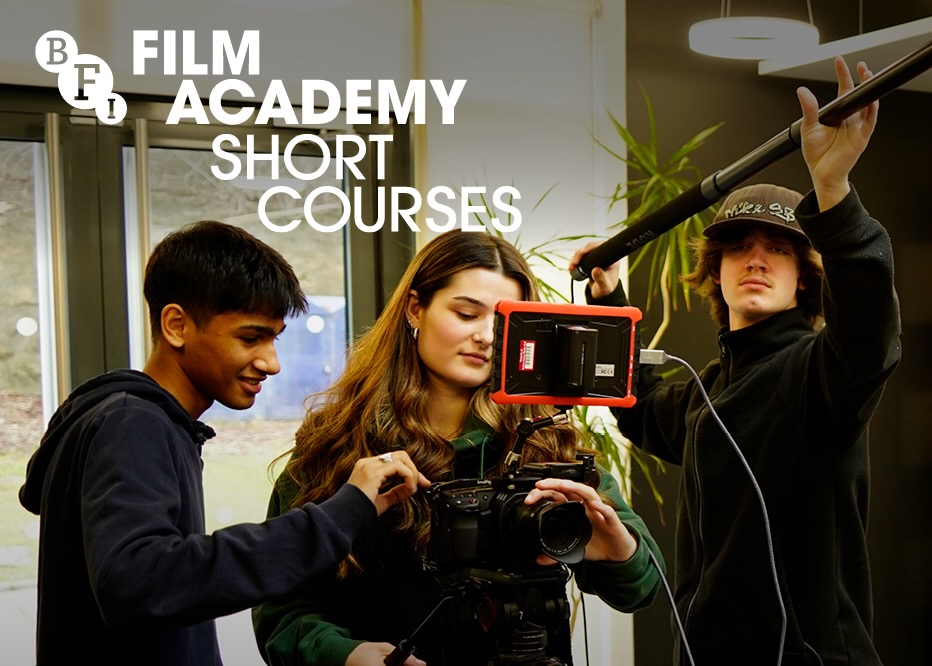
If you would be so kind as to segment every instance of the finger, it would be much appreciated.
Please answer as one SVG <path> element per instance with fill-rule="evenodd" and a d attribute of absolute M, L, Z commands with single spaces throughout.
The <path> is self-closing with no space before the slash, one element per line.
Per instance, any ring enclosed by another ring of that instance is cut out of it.
<path fill-rule="evenodd" d="M 603 241 L 589 241 L 581 248 L 576 251 L 571 258 L 568 265 L 568 269 L 571 271 L 578 267 L 579 263 L 584 255 L 585 255 L 593 249 L 601 245 Z"/>
<path fill-rule="evenodd" d="M 818 123 L 818 102 L 814 94 L 808 88 L 801 86 L 796 91 L 803 118 L 802 126 L 804 130 Z"/>
<path fill-rule="evenodd" d="M 582 500 L 593 501 L 601 501 L 600 497 L 594 488 L 586 484 L 576 482 L 565 479 L 548 478 L 538 480 L 535 484 L 536 490 L 551 490 L 556 491 L 568 497 L 578 498 Z"/>
<path fill-rule="evenodd" d="M 867 126 L 867 135 L 870 135 L 876 125 L 879 112 L 879 100 L 875 100 L 862 110 L 862 117 L 864 122 Z M 859 78 L 862 84 L 863 83 L 873 77 L 873 73 L 863 61 L 859 61 L 857 66 Z"/>
<path fill-rule="evenodd" d="M 402 481 L 412 494 L 417 491 L 417 487 L 426 487 L 430 485 L 430 481 L 422 474 L 417 469 L 414 463 L 407 452 L 402 450 L 396 450 L 389 453 L 391 457 L 390 462 L 384 462 L 384 456 L 376 456 L 380 463 L 392 466 L 391 468 L 385 468 L 386 479 L 396 476 L 400 477 Z M 392 470 L 396 473 L 391 474 Z"/>
<path fill-rule="evenodd" d="M 555 502 L 565 502 L 569 499 L 564 495 L 552 490 L 548 490 L 544 491 L 536 489 L 532 489 L 528 494 L 524 500 L 525 504 L 533 504 L 543 500 L 549 500 Z"/>
<path fill-rule="evenodd" d="M 590 517 L 590 523 L 594 517 L 598 517 L 602 523 L 606 525 L 617 526 L 622 524 L 615 509 L 602 501 L 598 502 L 585 502 L 587 513 Z M 593 512 L 596 516 L 592 516 Z"/>
<path fill-rule="evenodd" d="M 398 484 L 376 495 L 373 501 L 376 507 L 379 516 L 385 511 L 393 506 L 410 498 L 417 491 L 411 489 L 403 484 Z"/>
<path fill-rule="evenodd" d="M 394 451 L 390 461 L 386 461 L 384 456 L 378 456 L 371 460 L 376 460 L 375 465 L 380 478 L 379 491 L 374 499 L 379 514 L 390 507 L 413 496 L 417 491 L 419 487 L 426 487 L 430 485 L 430 481 L 417 470 L 407 453 L 402 451 Z M 386 482 L 390 483 L 393 479 L 399 481 L 385 488 Z"/>
<path fill-rule="evenodd" d="M 398 478 L 402 483 L 397 485 L 403 485 L 408 493 L 412 494 L 416 491 L 418 479 L 418 473 L 416 468 L 407 453 L 401 450 L 397 450 L 390 452 L 391 459 L 382 469 L 383 474 L 385 474 L 386 480 L 393 478 Z M 379 460 L 385 460 L 384 457 Z"/>
<path fill-rule="evenodd" d="M 401 455 L 401 462 L 409 469 L 416 486 L 425 487 L 431 486 L 431 481 L 423 474 L 418 470 L 414 462 L 406 451 L 398 451 Z"/>
<path fill-rule="evenodd" d="M 404 487 L 407 497 L 416 493 L 419 486 L 422 475 L 413 467 L 413 464 L 406 464 L 402 462 L 398 462 L 398 472 L 397 477 L 400 477 L 401 483 L 395 485 L 398 487 Z"/>
<path fill-rule="evenodd" d="M 853 89 L 854 83 L 849 69 L 845 60 L 841 56 L 837 56 L 834 61 L 836 76 L 838 83 L 838 97 Z"/>
<path fill-rule="evenodd" d="M 388 508 L 410 497 L 413 493 L 408 490 L 406 486 L 400 484 L 378 495 L 376 505 L 381 507 Z"/>
<path fill-rule="evenodd" d="M 410 486 L 413 494 L 419 488 L 428 488 L 433 482 L 415 468 L 414 469 L 413 462 L 411 467 L 407 467 L 411 475 L 410 478 L 411 482 Z"/>
<path fill-rule="evenodd" d="M 383 487 L 392 477 L 400 477 L 401 481 L 405 483 L 405 475 L 411 476 L 412 472 L 402 464 L 381 456 L 362 459 L 356 462 L 347 483 L 355 485 L 367 495 L 374 503 Z M 416 484 L 412 480 L 410 484 L 412 488 L 416 488 Z"/>
<path fill-rule="evenodd" d="M 543 500 L 547 500 L 558 503 L 570 501 L 574 501 L 584 503 L 602 501 L 598 496 L 593 498 L 573 490 L 568 490 L 560 491 L 547 489 L 547 490 L 536 489 L 529 492 L 528 496 L 525 501 L 526 504 L 533 504 Z"/>

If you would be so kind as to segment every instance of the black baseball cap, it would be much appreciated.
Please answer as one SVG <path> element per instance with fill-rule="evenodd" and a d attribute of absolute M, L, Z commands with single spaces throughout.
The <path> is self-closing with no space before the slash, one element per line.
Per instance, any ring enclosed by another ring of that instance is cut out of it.
<path fill-rule="evenodd" d="M 804 196 L 797 191 L 771 184 L 756 184 L 741 188 L 730 193 L 724 200 L 712 223 L 702 231 L 707 238 L 713 238 L 723 231 L 743 226 L 758 225 L 776 226 L 793 234 L 797 234 L 808 242 L 808 238 L 796 220 L 795 209 Z"/>

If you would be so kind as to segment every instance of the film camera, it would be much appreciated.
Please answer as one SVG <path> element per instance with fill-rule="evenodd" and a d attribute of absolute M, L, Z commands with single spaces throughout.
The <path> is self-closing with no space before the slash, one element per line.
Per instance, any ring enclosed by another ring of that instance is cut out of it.
<path fill-rule="evenodd" d="M 433 570 L 452 603 L 446 618 L 452 627 L 466 627 L 476 623 L 482 630 L 476 644 L 488 647 L 483 664 L 526 664 L 563 666 L 560 660 L 547 655 L 551 635 L 559 631 L 570 615 L 565 593 L 569 572 L 563 565 L 541 566 L 535 560 L 542 553 L 565 565 L 580 562 L 593 530 L 581 502 L 553 502 L 545 499 L 528 506 L 523 502 L 539 478 L 564 478 L 598 486 L 598 474 L 592 454 L 583 454 L 576 463 L 531 463 L 491 479 L 464 479 L 435 483 L 427 492 L 431 510 L 431 534 L 426 566 Z M 554 417 L 522 421 L 510 458 L 534 429 L 566 418 L 562 413 Z"/>
<path fill-rule="evenodd" d="M 456 567 L 479 567 L 489 569 L 513 569 L 534 565 L 538 554 L 544 554 L 560 562 L 571 564 L 582 560 L 585 547 L 591 535 L 591 527 L 583 506 L 577 502 L 557 503 L 545 500 L 527 506 L 523 501 L 539 479 L 552 477 L 569 479 L 595 486 L 599 480 L 592 455 L 584 455 L 578 463 L 534 463 L 523 466 L 513 474 L 487 479 L 462 479 L 434 484 L 427 492 L 431 508 L 431 531 L 429 560 L 437 570 L 444 571 Z"/>
<path fill-rule="evenodd" d="M 564 565 L 580 562 L 593 530 L 582 503 L 542 500 L 528 506 L 524 500 L 540 478 L 563 478 L 597 486 L 600 478 L 592 454 L 579 454 L 575 463 L 533 463 L 518 467 L 520 451 L 526 438 L 539 428 L 566 421 L 565 411 L 553 416 L 522 420 L 517 428 L 515 441 L 505 461 L 506 473 L 489 479 L 463 479 L 434 483 L 427 491 L 431 512 L 431 532 L 426 567 L 434 572 L 446 595 L 443 602 L 454 601 L 447 613 L 448 626 L 462 628 L 477 624 L 482 630 L 470 648 L 482 651 L 483 664 L 526 664 L 563 666 L 560 660 L 547 655 L 550 637 L 559 632 L 570 615 L 565 593 L 569 572 Z M 563 564 L 540 566 L 535 560 L 542 553 Z"/>

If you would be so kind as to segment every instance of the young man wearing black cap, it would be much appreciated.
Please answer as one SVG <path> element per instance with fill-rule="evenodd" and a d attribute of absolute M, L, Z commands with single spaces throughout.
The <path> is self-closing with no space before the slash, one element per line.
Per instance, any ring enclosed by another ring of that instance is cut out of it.
<path fill-rule="evenodd" d="M 640 369 L 637 405 L 615 412 L 621 431 L 639 447 L 683 467 L 677 513 L 675 601 L 687 641 L 676 632 L 675 662 L 701 664 L 881 664 L 871 639 L 872 602 L 866 539 L 869 474 L 867 429 L 885 384 L 900 358 L 898 299 L 894 289 L 891 241 L 882 226 L 867 215 L 847 177 L 867 145 L 876 123 L 877 102 L 834 127 L 820 125 L 816 98 L 805 87 L 797 91 L 803 114 L 802 150 L 814 187 L 806 196 L 772 185 L 749 186 L 730 193 L 696 247 L 697 267 L 687 279 L 711 304 L 713 318 L 722 326 L 719 339 L 720 356 L 698 374 L 734 444 L 715 420 L 696 381 L 664 381 L 647 365 Z M 614 268 L 593 270 L 587 290 L 596 304 L 627 304 Z M 855 85 L 843 60 L 835 59 L 840 95 Z M 569 267 L 572 271 L 591 244 L 576 253 Z M 858 64 L 861 81 L 871 76 L 864 63 Z"/>

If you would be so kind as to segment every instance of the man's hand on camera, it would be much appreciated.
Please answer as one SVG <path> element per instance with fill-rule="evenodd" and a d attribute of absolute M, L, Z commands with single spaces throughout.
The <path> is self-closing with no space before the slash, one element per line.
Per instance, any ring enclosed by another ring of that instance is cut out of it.
<path fill-rule="evenodd" d="M 417 470 L 413 462 L 405 451 L 398 450 L 392 452 L 358 460 L 347 482 L 356 486 L 366 494 L 374 504 L 379 515 L 392 506 L 414 495 L 419 487 L 427 488 L 431 482 Z M 388 481 L 392 483 L 388 489 L 380 492 Z"/>
<path fill-rule="evenodd" d="M 583 504 L 593 529 L 593 534 L 586 547 L 584 559 L 591 560 L 626 561 L 634 555 L 638 546 L 637 541 L 620 520 L 614 508 L 604 502 L 595 489 L 588 485 L 570 480 L 554 478 L 546 478 L 537 481 L 525 500 L 525 504 L 533 504 L 542 499 L 558 502 L 571 501 L 578 501 Z M 554 560 L 542 554 L 536 562 L 543 565 L 553 564 Z"/>

